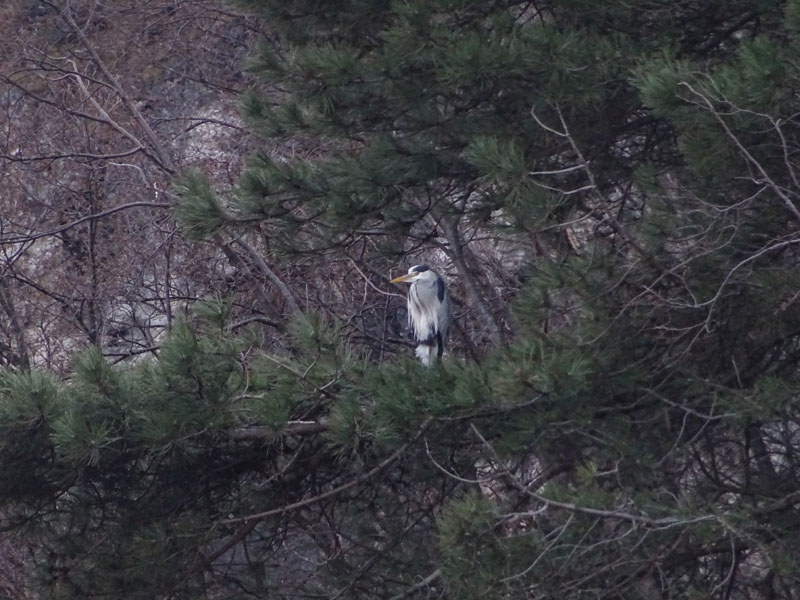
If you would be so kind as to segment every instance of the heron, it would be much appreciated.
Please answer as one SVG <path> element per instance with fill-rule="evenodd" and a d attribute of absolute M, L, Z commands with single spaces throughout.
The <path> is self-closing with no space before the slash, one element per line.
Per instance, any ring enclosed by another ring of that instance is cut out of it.
<path fill-rule="evenodd" d="M 416 265 L 411 267 L 405 275 L 392 279 L 390 283 L 411 283 L 407 301 L 409 326 L 417 343 L 416 354 L 424 366 L 430 366 L 436 358 L 441 360 L 451 319 L 449 294 L 443 278 L 426 265 Z"/>

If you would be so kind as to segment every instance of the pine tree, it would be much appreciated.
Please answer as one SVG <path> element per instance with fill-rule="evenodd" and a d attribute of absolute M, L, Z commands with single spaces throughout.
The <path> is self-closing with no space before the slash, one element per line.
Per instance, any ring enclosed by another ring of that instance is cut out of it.
<path fill-rule="evenodd" d="M 38 371 L 6 371 L 0 380 L 0 492 L 9 525 L 28 523 L 42 541 L 40 563 L 52 597 L 260 597 L 637 598 L 698 597 L 758 598 L 799 596 L 797 501 L 800 497 L 798 377 L 797 173 L 798 4 L 769 2 L 647 3 L 407 1 L 279 2 L 251 0 L 242 4 L 274 26 L 279 41 L 266 43 L 249 65 L 262 84 L 242 101 L 248 125 L 265 139 L 232 194 L 221 197 L 195 172 L 177 181 L 178 213 L 186 233 L 198 239 L 243 239 L 259 258 L 300 268 L 311 260 L 345 260 L 357 249 L 374 270 L 384 269 L 404 253 L 435 246 L 454 267 L 464 310 L 456 317 L 466 339 L 440 367 L 426 370 L 402 355 L 380 356 L 340 320 L 284 303 L 286 324 L 276 342 L 258 322 L 233 324 L 230 302 L 208 302 L 175 328 L 156 361 L 115 369 L 95 350 L 79 356 L 69 382 Z M 477 252 L 489 232 L 524 255 L 507 275 L 506 298 L 493 294 L 497 257 Z M 298 158 L 281 155 L 274 148 L 291 141 L 310 149 Z"/>

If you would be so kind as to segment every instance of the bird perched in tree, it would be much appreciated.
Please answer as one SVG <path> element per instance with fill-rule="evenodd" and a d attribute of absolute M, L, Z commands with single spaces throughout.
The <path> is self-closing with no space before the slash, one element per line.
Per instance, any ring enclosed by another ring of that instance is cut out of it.
<path fill-rule="evenodd" d="M 417 343 L 416 355 L 425 366 L 431 365 L 437 358 L 441 360 L 451 319 L 449 294 L 443 278 L 424 264 L 411 267 L 407 274 L 393 279 L 390 283 L 411 283 L 407 301 L 409 326 Z"/>

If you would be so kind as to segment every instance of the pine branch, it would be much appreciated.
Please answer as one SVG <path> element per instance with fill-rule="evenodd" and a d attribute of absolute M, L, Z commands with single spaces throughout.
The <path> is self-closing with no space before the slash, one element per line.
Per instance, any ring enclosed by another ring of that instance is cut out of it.
<path fill-rule="evenodd" d="M 617 520 L 621 520 L 661 528 L 693 524 L 710 521 L 720 522 L 718 515 L 709 514 L 686 518 L 682 517 L 669 517 L 655 518 L 614 509 L 600 509 L 579 505 L 575 503 L 562 502 L 548 498 L 533 490 L 522 482 L 507 469 L 503 469 L 502 473 L 506 478 L 517 490 L 546 505 L 567 510 L 573 512 Z M 473 423 L 470 428 L 481 443 L 493 456 L 496 465 L 506 464 Z M 520 513 L 534 516 L 539 513 L 535 511 L 531 513 Z"/>
<path fill-rule="evenodd" d="M 428 586 L 442 576 L 441 569 L 438 568 L 429 575 L 403 592 L 390 598 L 390 600 L 401 600 L 414 594 L 419 590 Z"/>
<path fill-rule="evenodd" d="M 239 238 L 233 241 L 245 251 L 250 259 L 266 279 L 273 283 L 281 294 L 289 307 L 292 313 L 297 313 L 301 312 L 299 307 L 290 289 L 269 267 L 257 251 L 243 240 Z"/>
<path fill-rule="evenodd" d="M 289 421 L 277 429 L 267 426 L 248 426 L 235 429 L 230 432 L 231 439 L 237 441 L 273 441 L 281 437 L 297 435 L 311 435 L 327 431 L 329 427 L 327 423 L 314 421 Z"/>
<path fill-rule="evenodd" d="M 238 523 L 255 519 L 261 519 L 271 516 L 283 514 L 315 504 L 328 498 L 334 497 L 352 488 L 356 487 L 373 478 L 399 459 L 403 455 L 407 448 L 417 441 L 433 421 L 433 417 L 427 417 L 411 440 L 403 445 L 372 469 L 358 477 L 346 483 L 321 494 L 290 504 L 247 516 L 220 520 L 220 524 Z"/>
<path fill-rule="evenodd" d="M 787 209 L 796 219 L 800 220 L 800 211 L 789 196 L 782 187 L 778 185 L 772 177 L 767 172 L 763 166 L 744 145 L 739 138 L 732 130 L 715 108 L 708 96 L 700 92 L 687 82 L 683 81 L 678 84 L 686 88 L 697 97 L 708 110 L 722 128 L 727 136 L 735 145 L 746 159 L 748 163 L 755 167 L 757 171 L 762 175 L 763 180 L 782 202 Z"/>
<path fill-rule="evenodd" d="M 230 247 L 230 243 L 224 242 L 219 234 L 215 234 L 212 239 L 214 243 L 225 255 L 233 266 L 252 275 L 252 270 L 249 264 L 244 260 Z M 259 286 L 259 290 L 264 311 L 269 315 L 272 323 L 278 330 L 283 331 L 286 329 L 286 321 L 276 307 L 275 307 L 264 286 Z"/>

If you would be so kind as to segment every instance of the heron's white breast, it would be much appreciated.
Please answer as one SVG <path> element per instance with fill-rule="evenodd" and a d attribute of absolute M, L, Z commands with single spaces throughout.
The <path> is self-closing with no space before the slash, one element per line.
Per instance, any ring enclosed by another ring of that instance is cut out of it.
<path fill-rule="evenodd" d="M 408 302 L 408 315 L 409 325 L 413 331 L 416 340 L 422 342 L 427 341 L 436 334 L 437 324 L 436 310 L 439 304 L 434 292 L 428 295 L 428 289 L 421 289 L 419 285 L 415 282 L 409 291 Z"/>

